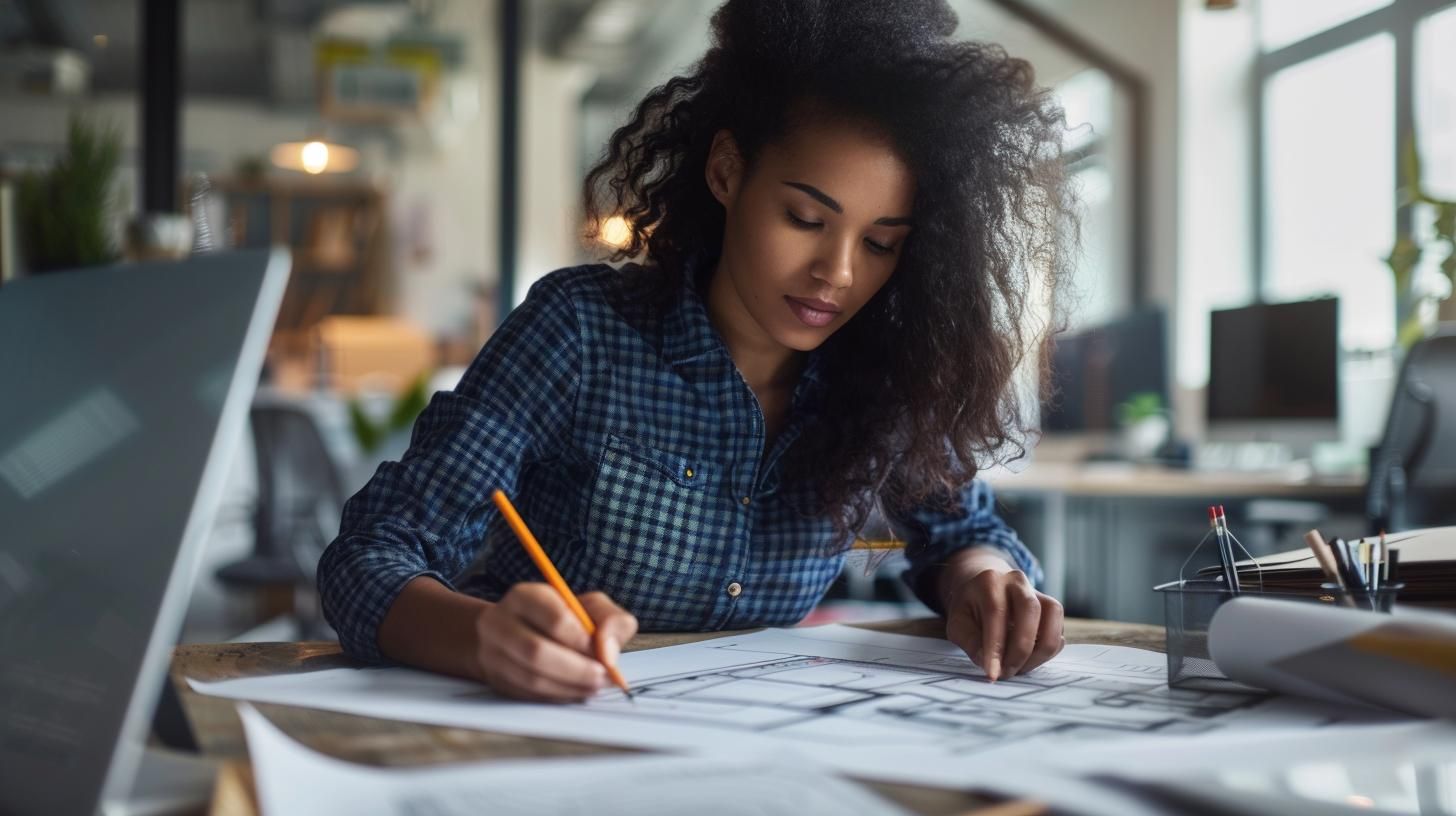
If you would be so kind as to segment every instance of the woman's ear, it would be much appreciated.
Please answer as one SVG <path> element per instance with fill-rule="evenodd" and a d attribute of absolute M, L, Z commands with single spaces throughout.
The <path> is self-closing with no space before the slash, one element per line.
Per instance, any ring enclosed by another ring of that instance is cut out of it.
<path fill-rule="evenodd" d="M 712 195 L 726 208 L 732 205 L 737 196 L 743 179 L 744 163 L 735 140 L 729 131 L 725 129 L 717 131 L 711 145 L 705 169 L 705 179 Z"/>

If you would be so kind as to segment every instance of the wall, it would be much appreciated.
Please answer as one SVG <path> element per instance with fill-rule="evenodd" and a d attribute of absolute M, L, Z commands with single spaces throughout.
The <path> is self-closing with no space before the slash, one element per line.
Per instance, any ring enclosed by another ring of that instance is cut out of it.
<path fill-rule="evenodd" d="M 1188 408 L 1178 416 L 1185 436 L 1200 436 L 1204 411 L 1201 396 L 1208 377 L 1208 310 L 1245 304 L 1252 296 L 1253 232 L 1253 71 L 1257 47 L 1254 13 L 1247 3 L 1230 10 L 1208 11 L 1201 0 L 1181 0 L 1180 61 L 1180 185 L 1176 365 L 1179 385 L 1189 391 Z"/>

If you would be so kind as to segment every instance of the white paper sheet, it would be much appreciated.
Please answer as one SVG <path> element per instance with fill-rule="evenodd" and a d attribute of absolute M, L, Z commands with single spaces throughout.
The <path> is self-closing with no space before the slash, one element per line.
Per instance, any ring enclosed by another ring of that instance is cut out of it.
<path fill-rule="evenodd" d="M 1045 767 L 1061 758 L 1093 755 L 1110 741 L 1158 735 L 1183 737 L 1233 730 L 1322 727 L 1343 718 L 1344 709 L 1258 695 L 1168 689 L 1164 655 L 1125 647 L 1074 645 L 1036 671 L 991 685 L 957 647 L 943 640 L 886 634 L 839 626 L 774 630 L 622 655 L 621 668 L 638 695 L 635 704 L 613 689 L 581 705 L 551 706 L 504 702 L 477 684 L 405 669 L 346 669 L 191 684 L 199 692 L 233 698 L 296 705 L 393 719 L 666 750 L 797 751 L 830 768 L 859 777 L 968 788 L 997 779 L 1000 768 Z"/>
<path fill-rule="evenodd" d="M 350 763 L 320 754 L 289 738 L 249 704 L 237 707 L 244 726 L 263 816 L 366 816 L 373 813 L 404 816 L 462 816 L 561 813 L 590 813 L 596 816 L 677 816 L 684 813 L 699 814 L 793 816 L 822 813 L 846 813 L 900 816 L 904 811 L 862 788 L 797 764 L 791 767 L 761 758 L 686 757 L 641 755 L 528 761 L 480 762 L 421 768 L 379 768 Z"/>
<path fill-rule="evenodd" d="M 1372 705 L 1427 716 L 1456 718 L 1456 617 L 1432 613 L 1409 612 L 1392 615 L 1315 603 L 1300 603 L 1243 596 L 1221 605 L 1209 627 L 1209 653 L 1222 673 L 1247 685 L 1342 703 Z"/>

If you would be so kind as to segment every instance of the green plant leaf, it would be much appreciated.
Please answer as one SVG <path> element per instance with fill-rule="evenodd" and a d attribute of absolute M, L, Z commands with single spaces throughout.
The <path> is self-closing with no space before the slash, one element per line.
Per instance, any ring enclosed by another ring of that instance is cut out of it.
<path fill-rule="evenodd" d="M 1411 314 L 1403 322 L 1398 332 L 1397 341 L 1402 348 L 1408 349 L 1425 336 L 1425 328 L 1417 314 Z"/>
<path fill-rule="evenodd" d="M 1421 248 L 1407 235 L 1400 235 L 1390 253 L 1383 260 L 1392 271 L 1398 296 L 1407 293 L 1410 287 L 1412 271 L 1420 261 L 1422 253 Z"/>
<path fill-rule="evenodd" d="M 375 424 L 367 415 L 360 401 L 356 398 L 349 401 L 348 408 L 351 429 L 362 451 L 369 453 L 377 449 L 384 439 L 386 428 L 381 424 Z"/>
<path fill-rule="evenodd" d="M 428 385 L 431 376 L 427 371 L 417 376 L 399 397 L 391 413 L 389 424 L 390 429 L 395 431 L 409 428 L 428 403 Z"/>
<path fill-rule="evenodd" d="M 1415 135 L 1411 134 L 1404 142 L 1400 161 L 1405 191 L 1404 203 L 1418 202 L 1427 200 L 1421 185 L 1421 161 L 1416 141 Z"/>

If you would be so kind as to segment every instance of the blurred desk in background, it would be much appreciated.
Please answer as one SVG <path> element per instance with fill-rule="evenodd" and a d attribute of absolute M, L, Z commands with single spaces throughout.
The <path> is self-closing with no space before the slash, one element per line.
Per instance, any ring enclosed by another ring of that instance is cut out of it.
<path fill-rule="evenodd" d="M 1225 504 L 1233 531 L 1254 556 L 1301 546 L 1299 538 L 1308 527 L 1330 522 L 1336 535 L 1363 534 L 1364 479 L 1352 477 L 1320 478 L 1289 472 L 1204 471 L 1122 463 L 1033 462 L 1017 472 L 1002 467 L 981 474 L 993 487 L 1007 518 L 1042 560 L 1046 573 L 1046 591 L 1065 602 L 1069 614 L 1161 624 L 1161 605 L 1150 589 L 1154 584 L 1178 578 L 1178 570 L 1207 530 L 1207 505 Z"/>

